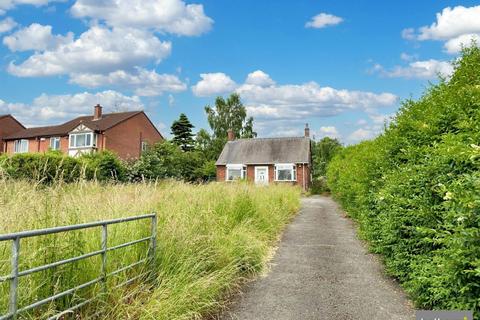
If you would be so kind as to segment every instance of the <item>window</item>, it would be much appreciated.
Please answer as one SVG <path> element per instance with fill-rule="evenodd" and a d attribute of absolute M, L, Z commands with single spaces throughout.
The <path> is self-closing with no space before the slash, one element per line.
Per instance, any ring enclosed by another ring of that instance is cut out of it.
<path fill-rule="evenodd" d="M 226 176 L 226 180 L 229 181 L 244 179 L 246 176 L 246 166 L 242 165 L 227 165 Z"/>
<path fill-rule="evenodd" d="M 142 152 L 146 151 L 148 147 L 148 143 L 146 141 L 142 141 L 141 144 L 141 150 Z"/>
<path fill-rule="evenodd" d="M 96 146 L 97 135 L 94 133 L 76 133 L 74 134 L 70 134 L 70 148 L 96 147 L 94 146 Z"/>
<path fill-rule="evenodd" d="M 53 150 L 60 150 L 60 138 L 58 137 L 51 137 L 50 140 L 50 149 Z"/>
<path fill-rule="evenodd" d="M 276 164 L 275 167 L 275 180 L 278 181 L 296 181 L 296 168 L 295 164 Z"/>
<path fill-rule="evenodd" d="M 28 152 L 29 141 L 25 139 L 20 139 L 22 140 L 16 140 L 14 143 L 14 152 L 17 153 L 24 153 Z"/>

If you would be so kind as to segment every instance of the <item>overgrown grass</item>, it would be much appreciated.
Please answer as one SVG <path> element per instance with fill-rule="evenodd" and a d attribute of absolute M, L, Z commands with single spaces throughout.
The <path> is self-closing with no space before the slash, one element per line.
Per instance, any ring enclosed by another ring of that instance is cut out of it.
<path fill-rule="evenodd" d="M 82 312 L 90 318 L 93 310 L 103 319 L 196 319 L 217 311 L 226 295 L 237 285 L 242 278 L 249 277 L 262 270 L 267 258 L 281 231 L 298 209 L 300 192 L 298 188 L 287 186 L 271 186 L 267 188 L 260 188 L 247 184 L 226 184 L 192 185 L 174 182 L 105 185 L 92 182 L 46 186 L 36 186 L 29 182 L 0 180 L 0 233 L 70 224 L 137 215 L 152 212 L 158 212 L 158 248 L 156 258 L 156 281 L 143 284 L 138 283 L 120 291 L 110 290 L 108 298 L 91 306 Z M 100 228 L 93 229 L 23 240 L 21 244 L 21 270 L 100 249 Z M 81 262 L 23 278 L 20 283 L 20 306 L 25 305 L 52 294 L 93 279 L 100 275 L 100 257 L 93 257 Z M 149 223 L 139 221 L 109 227 L 109 247 L 149 235 Z M 143 257 L 147 249 L 146 245 L 141 244 L 108 256 L 108 267 L 110 271 L 121 265 L 125 265 Z M 0 275 L 10 274 L 10 243 L 0 243 Z M 9 285 L 0 283 L 0 314 L 6 312 Z M 49 313 L 69 302 L 64 299 L 57 305 L 50 305 L 42 309 L 41 313 Z M 100 286 L 76 293 L 79 299 L 100 291 Z M 127 275 L 120 275 L 119 279 L 112 279 L 109 287 L 121 281 Z M 32 318 L 39 318 L 39 313 L 33 313 Z M 143 271 L 134 269 L 135 274 Z M 128 294 L 131 298 L 123 299 Z"/>

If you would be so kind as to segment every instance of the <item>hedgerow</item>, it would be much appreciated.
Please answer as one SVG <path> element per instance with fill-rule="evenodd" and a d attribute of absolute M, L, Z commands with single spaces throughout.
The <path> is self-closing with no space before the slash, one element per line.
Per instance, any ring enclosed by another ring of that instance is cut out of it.
<path fill-rule="evenodd" d="M 466 309 L 475 310 L 476 317 L 480 315 L 480 49 L 474 45 L 464 49 L 461 58 L 453 63 L 455 71 L 450 79 L 440 79 L 438 84 L 431 84 L 419 101 L 407 100 L 383 134 L 374 140 L 345 148 L 336 155 L 329 166 L 327 175 L 329 186 L 348 214 L 359 222 L 361 235 L 369 241 L 372 251 L 383 255 L 388 272 L 399 279 L 418 307 L 433 309 Z"/>

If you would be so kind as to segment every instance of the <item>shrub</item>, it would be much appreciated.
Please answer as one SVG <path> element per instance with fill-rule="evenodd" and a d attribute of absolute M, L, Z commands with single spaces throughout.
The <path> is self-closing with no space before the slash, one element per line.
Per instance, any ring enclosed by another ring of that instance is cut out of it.
<path fill-rule="evenodd" d="M 97 153 L 93 153 L 82 155 L 78 160 L 85 165 L 86 170 L 85 174 L 87 179 L 91 180 L 106 181 L 125 181 L 127 176 L 126 167 L 120 159 L 113 153 L 109 151 L 104 151 Z"/>
<path fill-rule="evenodd" d="M 359 222 L 362 236 L 370 242 L 372 250 L 384 256 L 388 272 L 398 278 L 419 307 L 439 309 L 472 309 L 480 316 L 480 216 L 480 49 L 473 46 L 463 50 L 462 58 L 454 63 L 455 71 L 450 80 L 440 79 L 439 83 L 430 87 L 418 101 L 409 100 L 404 102 L 401 109 L 383 135 L 374 140 L 347 147 L 337 154 L 328 167 L 328 183 L 334 195 L 349 214 Z"/>

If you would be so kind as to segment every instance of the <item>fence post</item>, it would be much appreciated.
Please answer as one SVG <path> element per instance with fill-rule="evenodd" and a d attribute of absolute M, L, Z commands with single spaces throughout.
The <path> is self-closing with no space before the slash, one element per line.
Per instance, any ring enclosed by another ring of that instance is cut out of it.
<path fill-rule="evenodd" d="M 12 278 L 10 284 L 10 291 L 9 310 L 10 315 L 11 313 L 11 318 L 14 320 L 17 318 L 17 312 L 18 302 L 17 304 L 18 296 L 18 281 L 19 265 L 20 243 L 20 237 L 16 237 L 12 243 L 12 254 L 11 261 L 12 275 L 11 273 Z"/>
<path fill-rule="evenodd" d="M 153 217 L 152 215 L 151 227 L 151 231 L 150 250 L 150 262 L 152 271 L 152 275 L 155 267 L 156 242 L 157 232 L 157 215 L 155 212 Z"/>
<path fill-rule="evenodd" d="M 102 280 L 104 293 L 106 294 L 107 292 L 107 270 L 106 266 L 107 262 L 107 249 L 108 239 L 107 224 L 103 224 L 102 227 L 102 240 L 101 238 L 102 262 L 101 274 Z"/>

